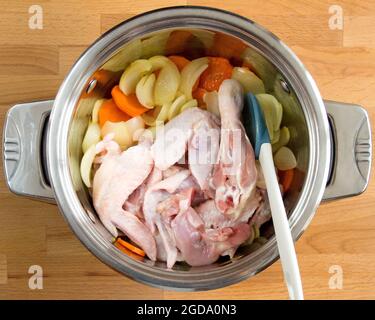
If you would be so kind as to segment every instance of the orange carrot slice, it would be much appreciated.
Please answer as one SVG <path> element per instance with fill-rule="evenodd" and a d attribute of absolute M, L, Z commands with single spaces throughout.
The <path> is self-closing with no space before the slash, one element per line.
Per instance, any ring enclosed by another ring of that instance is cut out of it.
<path fill-rule="evenodd" d="M 120 238 L 117 238 L 116 241 L 117 242 L 124 247 L 133 252 L 143 257 L 146 255 L 144 251 L 141 249 L 124 240 Z"/>
<path fill-rule="evenodd" d="M 200 107 L 204 107 L 205 103 L 203 99 L 207 91 L 205 89 L 201 88 L 198 88 L 192 92 L 192 94 L 193 98 L 197 100 L 199 108 Z"/>
<path fill-rule="evenodd" d="M 284 193 L 286 193 L 290 188 L 291 187 L 294 175 L 294 169 L 291 169 L 287 170 L 284 171 L 280 170 L 279 169 L 278 173 L 280 180 L 281 185 L 282 183 Z"/>
<path fill-rule="evenodd" d="M 219 57 L 209 57 L 209 64 L 207 69 L 201 74 L 199 86 L 207 91 L 217 91 L 224 80 L 231 78 L 233 68 L 229 61 L 225 58 Z"/>
<path fill-rule="evenodd" d="M 210 50 L 212 55 L 221 56 L 229 59 L 232 58 L 240 58 L 242 54 L 247 47 L 245 43 L 238 39 L 223 33 L 216 33 L 214 39 L 213 45 Z"/>
<path fill-rule="evenodd" d="M 183 52 L 186 48 L 189 41 L 191 39 L 195 36 L 189 31 L 185 30 L 175 30 L 170 34 L 166 44 L 166 50 L 167 54 L 177 54 Z"/>
<path fill-rule="evenodd" d="M 127 114 L 133 117 L 139 116 L 149 110 L 140 104 L 135 94 L 125 95 L 120 89 L 118 85 L 114 87 L 113 88 L 111 92 L 114 101 L 118 107 L 120 109 Z"/>
<path fill-rule="evenodd" d="M 182 56 L 174 55 L 172 55 L 168 57 L 177 67 L 180 72 L 190 61 L 184 57 Z"/>
<path fill-rule="evenodd" d="M 130 119 L 130 116 L 119 109 L 112 99 L 104 101 L 99 110 L 98 116 L 99 120 L 99 124 L 101 128 L 105 123 L 107 121 L 115 122 L 126 121 Z"/>

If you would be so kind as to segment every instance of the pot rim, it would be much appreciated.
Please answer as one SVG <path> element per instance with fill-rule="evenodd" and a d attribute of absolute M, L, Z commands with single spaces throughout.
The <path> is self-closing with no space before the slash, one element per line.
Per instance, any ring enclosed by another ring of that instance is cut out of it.
<path fill-rule="evenodd" d="M 204 272 L 166 270 L 144 263 L 140 263 L 121 253 L 96 230 L 78 198 L 74 189 L 69 167 L 68 148 L 68 136 L 72 115 L 79 97 L 91 74 L 111 55 L 122 45 L 136 37 L 169 28 L 182 27 L 211 29 L 229 33 L 258 46 L 254 49 L 272 56 L 271 60 L 288 80 L 295 91 L 303 109 L 309 136 L 309 162 L 304 185 L 297 203 L 289 219 L 294 241 L 299 238 L 310 222 L 322 198 L 328 176 L 330 156 L 330 146 L 328 120 L 322 99 L 314 80 L 294 53 L 274 35 L 254 22 L 231 12 L 207 7 L 193 6 L 180 6 L 154 10 L 136 16 L 121 23 L 105 33 L 84 52 L 66 77 L 57 94 L 50 118 L 50 125 L 47 140 L 47 162 L 52 187 L 60 210 L 73 231 L 87 248 L 102 261 L 116 270 L 138 281 L 157 287 L 184 290 L 204 290 L 222 287 L 239 282 L 261 271 L 278 259 L 278 251 L 275 237 L 270 238 L 268 242 L 255 252 L 229 264 Z"/>

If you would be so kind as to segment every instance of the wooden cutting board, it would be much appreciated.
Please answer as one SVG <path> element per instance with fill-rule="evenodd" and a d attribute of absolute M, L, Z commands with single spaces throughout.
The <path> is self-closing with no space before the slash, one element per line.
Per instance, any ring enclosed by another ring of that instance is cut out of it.
<path fill-rule="evenodd" d="M 2 125 L 7 110 L 15 103 L 43 99 L 53 98 L 61 82 L 78 55 L 101 34 L 116 24 L 129 17 L 155 8 L 176 5 L 206 5 L 236 12 L 258 22 L 276 34 L 290 46 L 305 64 L 315 79 L 324 98 L 364 105 L 372 119 L 375 114 L 375 2 L 370 0 L 364 1 L 334 1 L 343 9 L 344 21 L 343 29 L 330 30 L 328 22 L 330 17 L 329 9 L 332 4 L 331 0 L 302 1 L 282 0 L 182 1 L 178 0 L 142 1 L 112 0 L 74 1 L 42 0 L 38 2 L 43 10 L 43 29 L 31 30 L 28 25 L 30 16 L 29 9 L 33 2 L 24 0 L 15 2 L 1 0 L 0 27 L 0 117 Z M 178 293 L 149 287 L 125 278 L 103 264 L 88 252 L 72 233 L 55 206 L 19 198 L 9 193 L 1 174 L 0 191 L 0 299 L 43 299 L 68 298 L 169 299 L 173 298 L 186 299 L 226 298 L 253 299 L 286 299 L 287 295 L 279 262 L 253 278 L 223 289 L 197 293 Z M 297 243 L 297 248 L 306 299 L 375 299 L 375 182 L 373 178 L 367 191 L 358 197 L 322 204 L 310 226 Z M 28 285 L 30 276 L 28 272 L 31 265 L 41 265 L 44 273 L 42 290 L 31 290 Z M 330 288 L 330 277 L 337 275 L 338 271 L 343 273 L 342 288 Z"/>

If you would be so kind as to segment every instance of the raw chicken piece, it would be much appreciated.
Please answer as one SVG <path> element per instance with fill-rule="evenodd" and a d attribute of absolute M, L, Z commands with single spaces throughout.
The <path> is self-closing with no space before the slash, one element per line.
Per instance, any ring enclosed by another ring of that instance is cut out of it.
<path fill-rule="evenodd" d="M 154 184 L 162 180 L 162 172 L 158 169 L 155 166 L 147 178 L 144 183 L 143 183 L 130 195 L 128 199 L 123 206 L 124 210 L 128 211 L 136 215 L 140 218 L 144 219 L 143 215 L 142 208 L 144 196 L 146 192 L 147 188 L 151 187 Z"/>
<path fill-rule="evenodd" d="M 155 162 L 155 166 L 161 170 L 165 170 L 167 169 L 179 161 L 184 155 L 187 149 L 188 142 L 193 134 L 194 125 L 199 123 L 201 120 L 205 121 L 209 121 L 209 123 L 218 127 L 220 123 L 218 118 L 214 115 L 198 108 L 189 108 L 168 122 L 158 133 L 155 141 L 151 149 L 152 155 Z"/>
<path fill-rule="evenodd" d="M 236 248 L 246 240 L 250 234 L 250 229 L 249 225 L 245 223 L 241 223 L 234 227 L 226 227 L 219 229 L 211 229 L 205 230 L 204 222 L 194 209 L 190 207 L 189 209 L 184 212 L 179 214 L 172 222 L 172 228 L 174 232 L 177 246 L 181 253 L 183 259 L 192 266 L 198 266 L 211 264 L 217 260 L 221 254 L 232 248 Z"/>
<path fill-rule="evenodd" d="M 188 161 L 190 170 L 197 181 L 202 191 L 209 192 L 210 188 L 208 182 L 211 177 L 214 166 L 216 162 L 219 150 L 220 140 L 220 128 L 215 122 L 208 118 L 207 118 L 200 121 L 193 126 L 193 134 L 188 144 Z"/>
<path fill-rule="evenodd" d="M 257 175 L 255 163 L 254 151 L 246 134 L 240 119 L 243 105 L 243 97 L 242 88 L 238 82 L 234 80 L 228 79 L 221 84 L 219 91 L 219 106 L 221 117 L 221 137 L 218 163 L 215 167 L 212 179 L 210 184 L 216 189 L 215 200 L 217 208 L 222 212 L 229 215 L 238 216 L 242 213 L 247 202 L 254 192 Z"/>
<path fill-rule="evenodd" d="M 268 192 L 264 189 L 257 189 L 257 191 L 261 199 L 260 203 L 251 219 L 250 224 L 255 224 L 258 228 L 263 224 L 269 220 L 270 220 L 271 216 L 271 211 L 267 193 Z"/>
<path fill-rule="evenodd" d="M 190 176 L 190 171 L 185 169 L 180 171 L 173 175 L 153 185 L 146 191 L 143 206 L 143 211 L 146 223 L 153 235 L 158 232 L 163 243 L 167 258 L 167 267 L 172 268 L 178 257 L 178 251 L 176 247 L 176 241 L 172 230 L 170 226 L 170 222 L 175 214 L 179 214 L 181 209 L 186 210 L 190 205 L 192 194 L 192 189 L 174 194 L 183 181 Z"/>
<path fill-rule="evenodd" d="M 155 241 L 149 230 L 136 216 L 122 208 L 124 203 L 133 192 L 142 184 L 149 174 L 153 166 L 153 160 L 150 153 L 149 146 L 146 142 L 130 148 L 120 154 L 120 149 L 115 146 L 115 142 L 107 139 L 103 143 L 99 143 L 97 147 L 98 152 L 107 151 L 105 155 L 100 158 L 101 164 L 94 177 L 93 186 L 93 198 L 94 206 L 104 226 L 116 237 L 118 235 L 116 227 L 125 233 L 129 238 L 140 246 L 146 253 L 151 260 L 156 260 L 156 248 Z"/>

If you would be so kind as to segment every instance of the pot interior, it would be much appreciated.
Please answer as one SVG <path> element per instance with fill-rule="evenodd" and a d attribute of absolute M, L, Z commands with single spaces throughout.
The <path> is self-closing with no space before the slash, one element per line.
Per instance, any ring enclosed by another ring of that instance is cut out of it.
<path fill-rule="evenodd" d="M 267 93 L 273 94 L 283 106 L 282 126 L 288 126 L 290 133 L 290 140 L 288 147 L 292 149 L 297 159 L 297 166 L 291 187 L 285 196 L 285 204 L 289 216 L 293 216 L 293 211 L 299 199 L 300 192 L 303 188 L 309 160 L 309 144 L 308 133 L 304 114 L 293 88 L 280 72 L 277 67 L 270 62 L 268 58 L 251 45 L 232 35 L 214 30 L 202 29 L 175 28 L 152 33 L 124 44 L 99 68 L 92 74 L 76 105 L 74 115 L 71 121 L 68 146 L 70 161 L 70 170 L 72 179 L 77 195 L 90 218 L 93 227 L 109 242 L 113 240 L 111 235 L 102 225 L 93 208 L 90 192 L 83 184 L 80 177 L 80 163 L 82 156 L 81 144 L 95 103 L 98 99 L 111 98 L 110 90 L 119 79 L 126 66 L 133 61 L 140 58 L 148 58 L 155 55 L 167 55 L 177 54 L 193 59 L 205 56 L 219 56 L 228 58 L 234 66 L 246 65 L 259 77 L 263 80 Z M 222 257 L 212 265 L 201 267 L 191 267 L 184 263 L 177 262 L 171 272 L 177 271 L 184 272 L 204 272 L 211 271 L 236 262 L 246 256 L 253 255 L 256 259 L 256 254 L 274 234 L 271 220 L 262 226 L 260 230 L 261 240 L 255 242 L 251 245 L 240 247 L 232 260 L 226 257 Z M 162 262 L 153 262 L 147 259 L 134 258 L 140 264 L 145 264 L 166 270 L 166 264 Z"/>

